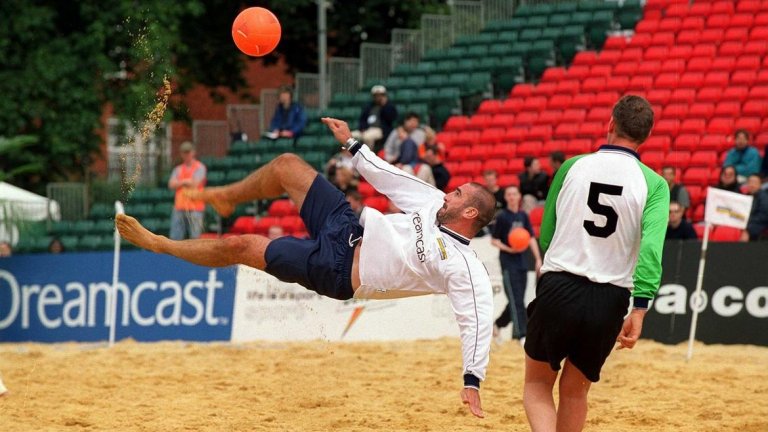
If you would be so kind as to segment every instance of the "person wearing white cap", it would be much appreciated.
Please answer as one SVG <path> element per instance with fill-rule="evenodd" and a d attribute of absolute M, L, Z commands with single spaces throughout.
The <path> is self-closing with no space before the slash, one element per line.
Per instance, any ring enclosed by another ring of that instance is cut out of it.
<path fill-rule="evenodd" d="M 381 148 L 383 138 L 388 137 L 392 130 L 398 115 L 397 109 L 388 99 L 386 88 L 382 85 L 374 85 L 371 89 L 372 101 L 365 106 L 361 112 L 359 123 L 359 129 L 352 132 L 353 137 L 363 142 L 376 152 Z"/>

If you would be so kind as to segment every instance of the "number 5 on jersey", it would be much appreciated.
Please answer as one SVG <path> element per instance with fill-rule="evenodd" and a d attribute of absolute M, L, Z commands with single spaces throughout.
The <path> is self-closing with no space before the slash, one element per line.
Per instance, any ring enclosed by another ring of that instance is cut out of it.
<path fill-rule="evenodd" d="M 616 230 L 618 221 L 618 215 L 613 207 L 599 203 L 600 194 L 619 196 L 622 194 L 623 186 L 614 185 L 595 182 L 591 182 L 589 192 L 587 204 L 594 214 L 605 216 L 606 222 L 604 226 L 597 226 L 594 221 L 584 220 L 583 225 L 588 234 L 595 237 L 606 238 L 613 234 Z"/>

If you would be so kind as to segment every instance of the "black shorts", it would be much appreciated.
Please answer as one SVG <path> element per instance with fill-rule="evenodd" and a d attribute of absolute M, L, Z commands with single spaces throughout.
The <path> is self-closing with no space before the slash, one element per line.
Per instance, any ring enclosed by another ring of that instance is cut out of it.
<path fill-rule="evenodd" d="M 357 217 L 342 193 L 319 174 L 308 191 L 300 211 L 300 215 L 310 235 L 310 239 L 300 239 L 292 237 L 281 237 L 270 242 L 265 252 L 266 267 L 265 271 L 283 281 L 297 283 L 324 296 L 345 301 L 354 295 L 351 280 L 351 271 L 354 258 L 354 251 L 363 235 L 363 229 Z"/>
<path fill-rule="evenodd" d="M 630 294 L 629 289 L 610 284 L 595 283 L 583 277 L 563 272 L 547 272 L 538 281 L 536 299 L 527 306 L 528 324 L 525 351 L 532 359 L 549 363 L 554 371 L 559 371 L 562 360 L 566 358 L 584 374 L 592 382 L 599 381 L 601 369 L 611 351 L 614 347 L 628 310 Z"/>

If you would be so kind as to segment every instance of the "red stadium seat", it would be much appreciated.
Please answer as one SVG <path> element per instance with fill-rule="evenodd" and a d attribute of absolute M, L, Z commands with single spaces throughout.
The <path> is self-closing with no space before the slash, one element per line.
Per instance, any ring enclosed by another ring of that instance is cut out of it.
<path fill-rule="evenodd" d="M 714 58 L 710 67 L 712 71 L 721 71 L 729 73 L 735 69 L 736 61 L 735 55 L 721 55 L 715 58 Z"/>
<path fill-rule="evenodd" d="M 749 28 L 753 26 L 754 22 L 754 16 L 751 14 L 736 14 L 731 17 L 729 24 L 732 27 Z"/>
<path fill-rule="evenodd" d="M 736 120 L 734 127 L 736 129 L 744 129 L 748 131 L 753 134 L 759 131 L 761 127 L 761 117 L 741 117 Z M 762 106 L 762 112 L 768 112 L 768 101 L 764 102 L 759 102 Z M 750 113 L 744 112 L 744 116 Z"/>
<path fill-rule="evenodd" d="M 638 47 L 634 48 L 630 48 L 620 51 L 620 55 L 619 62 L 632 62 L 636 64 L 640 62 L 643 56 L 643 49 Z M 615 67 L 614 72 L 615 74 Z"/>
<path fill-rule="evenodd" d="M 505 187 L 513 185 L 519 185 L 519 177 L 516 175 L 520 172 L 513 174 L 500 175 L 498 182 L 500 186 Z"/>
<path fill-rule="evenodd" d="M 564 150 L 566 154 L 576 155 L 588 153 L 591 151 L 592 141 L 589 139 L 573 139 L 568 141 Z"/>
<path fill-rule="evenodd" d="M 682 133 L 675 138 L 674 142 L 674 146 L 675 150 L 692 152 L 698 149 L 700 141 L 700 135 L 696 132 L 699 132 L 704 129 L 699 129 L 698 131 L 689 133 Z M 685 122 L 682 124 L 685 125 Z"/>
<path fill-rule="evenodd" d="M 768 85 L 764 85 L 762 86 L 755 86 L 750 89 L 749 94 L 749 99 L 754 100 L 764 99 L 768 99 Z"/>
<path fill-rule="evenodd" d="M 712 151 L 697 151 L 692 154 L 688 165 L 691 166 L 707 167 L 716 166 L 718 163 L 718 157 L 716 152 Z"/>
<path fill-rule="evenodd" d="M 638 62 L 634 61 L 623 61 L 614 66 L 613 73 L 614 76 L 632 76 L 638 73 Z"/>
<path fill-rule="evenodd" d="M 716 88 L 711 88 L 707 87 L 705 88 L 699 89 L 696 99 L 698 102 L 707 103 L 719 102 L 722 97 L 722 89 Z"/>
<path fill-rule="evenodd" d="M 545 70 L 541 78 L 541 82 L 553 82 L 557 83 L 565 79 L 567 74 L 567 70 L 563 67 L 550 67 Z"/>
<path fill-rule="evenodd" d="M 717 50 L 717 46 L 714 44 L 718 41 L 701 41 L 699 44 L 695 45 L 691 54 L 691 58 L 696 57 L 703 57 L 707 56 L 712 57 L 716 56 Z M 706 30 L 705 32 L 702 34 L 706 34 Z"/>
<path fill-rule="evenodd" d="M 482 131 L 479 139 L 479 143 L 486 145 L 495 145 L 500 143 L 503 139 L 505 135 L 505 129 L 501 128 L 489 128 Z"/>
<path fill-rule="evenodd" d="M 727 28 L 730 23 L 731 16 L 726 14 L 717 14 L 713 13 L 707 17 L 706 26 L 709 28 Z"/>
<path fill-rule="evenodd" d="M 252 234 L 256 232 L 255 227 L 255 218 L 251 216 L 239 216 L 235 221 L 230 230 L 230 232 L 237 234 Z"/>
<path fill-rule="evenodd" d="M 632 77 L 626 89 L 629 91 L 644 91 L 653 88 L 653 77 L 649 75 L 645 76 L 638 75 Z"/>
<path fill-rule="evenodd" d="M 269 216 L 280 217 L 295 215 L 299 215 L 298 210 L 294 204 L 290 199 L 280 199 L 272 202 L 269 207 L 268 212 Z"/>
<path fill-rule="evenodd" d="M 644 151 L 641 155 L 641 161 L 646 165 L 654 170 L 659 170 L 664 164 L 664 153 L 660 151 Z M 644 146 L 639 147 L 642 149 Z"/>
<path fill-rule="evenodd" d="M 674 90 L 673 90 L 670 98 L 670 102 L 685 103 L 689 104 L 693 102 L 696 97 L 696 89 L 689 89 L 679 88 Z"/>
<path fill-rule="evenodd" d="M 657 32 L 652 35 L 652 40 L 651 45 L 654 46 L 666 46 L 666 47 L 674 45 L 675 41 L 675 35 L 674 31 L 665 31 L 661 27 L 660 23 L 660 27 Z"/>
<path fill-rule="evenodd" d="M 704 17 L 710 14 L 712 4 L 708 2 L 694 2 L 690 7 L 689 11 L 688 16 L 695 16 Z"/>
<path fill-rule="evenodd" d="M 474 145 L 478 142 L 480 135 L 480 131 L 464 130 L 459 133 L 459 134 L 454 141 L 454 145 L 461 146 L 470 146 Z"/>
<path fill-rule="evenodd" d="M 281 226 L 281 218 L 275 217 L 267 216 L 257 219 L 253 227 L 255 235 L 256 234 L 266 235 L 268 232 L 270 227 L 277 225 Z"/>
<path fill-rule="evenodd" d="M 660 151 L 665 153 L 669 150 L 671 143 L 669 136 L 657 135 L 652 131 L 651 135 L 641 147 L 648 151 Z"/>
<path fill-rule="evenodd" d="M 594 106 L 613 107 L 620 97 L 620 93 L 615 91 L 602 91 L 604 92 L 597 93 L 594 100 Z"/>
<path fill-rule="evenodd" d="M 544 206 L 537 206 L 530 210 L 529 217 L 530 223 L 534 226 L 540 226 L 542 222 L 543 218 L 544 210 Z"/>
<path fill-rule="evenodd" d="M 651 46 L 646 49 L 645 56 L 645 60 L 664 60 L 668 58 L 668 48 L 665 46 Z"/>
<path fill-rule="evenodd" d="M 376 191 L 373 187 L 373 186 L 366 182 L 362 181 L 358 184 L 358 190 L 359 192 L 363 198 L 367 198 L 376 195 Z"/>
<path fill-rule="evenodd" d="M 692 207 L 696 206 L 702 203 L 705 197 L 705 193 L 706 189 L 700 186 L 696 185 L 691 185 L 686 187 L 689 195 L 691 206 Z"/>
<path fill-rule="evenodd" d="M 385 196 L 376 196 L 364 199 L 363 203 L 366 207 L 370 207 L 375 209 L 383 213 L 387 213 L 389 205 L 388 200 Z M 449 182 L 447 188 L 450 191 L 454 190 L 456 187 L 466 183 L 465 178 L 453 176 Z M 454 182 L 460 182 L 453 187 L 451 187 Z"/>
<path fill-rule="evenodd" d="M 706 228 L 706 225 L 698 223 L 703 221 L 704 217 L 705 205 L 701 204 L 689 210 L 689 217 L 694 225 L 693 225 L 699 239 L 702 239 L 704 232 Z M 711 227 L 710 230 L 711 233 Z"/>
<path fill-rule="evenodd" d="M 501 113 L 511 114 L 515 114 L 521 110 L 524 102 L 524 98 L 510 98 L 503 101 L 500 110 Z"/>
<path fill-rule="evenodd" d="M 707 128 L 707 133 L 713 133 L 728 134 L 733 132 L 734 128 L 734 119 L 730 117 L 713 117 L 709 122 Z"/>
<path fill-rule="evenodd" d="M 290 234 L 294 234 L 298 232 L 303 232 L 307 230 L 302 219 L 298 216 L 287 216 L 280 219 L 280 224 L 283 228 L 286 233 Z"/>
<path fill-rule="evenodd" d="M 664 34 L 660 32 L 668 32 L 672 33 L 676 32 L 680 30 L 682 26 L 682 22 L 681 15 L 674 15 L 675 11 L 672 6 L 665 12 L 665 18 L 659 22 L 658 30 L 659 34 Z M 679 5 L 686 9 L 687 9 L 686 5 Z"/>
<path fill-rule="evenodd" d="M 508 163 L 507 159 L 488 159 L 483 164 L 483 171 L 488 170 L 494 170 L 498 173 L 504 172 L 506 169 Z"/>
<path fill-rule="evenodd" d="M 621 36 L 609 36 L 606 40 L 603 46 L 603 49 L 619 50 L 623 50 L 627 47 L 628 43 L 628 38 Z"/>
<path fill-rule="evenodd" d="M 553 136 L 557 138 L 568 138 L 566 139 L 574 138 L 578 132 L 578 123 L 560 123 L 555 129 Z"/>
<path fill-rule="evenodd" d="M 741 110 L 741 102 L 726 101 L 722 101 L 716 105 L 715 112 L 715 116 L 726 117 L 735 117 L 739 115 Z"/>
<path fill-rule="evenodd" d="M 723 151 L 731 146 L 726 134 L 704 134 L 699 144 L 699 150 L 710 150 L 718 152 Z"/>
<path fill-rule="evenodd" d="M 660 105 L 665 105 L 669 102 L 671 94 L 671 90 L 667 89 L 652 89 L 647 93 L 646 98 L 650 103 Z"/>
<path fill-rule="evenodd" d="M 595 95 L 590 93 L 581 93 L 573 96 L 570 105 L 571 108 L 588 109 L 592 107 L 595 99 Z"/>
<path fill-rule="evenodd" d="M 749 38 L 749 27 L 732 27 L 725 30 L 723 41 L 733 41 L 741 43 L 745 43 Z"/>
<path fill-rule="evenodd" d="M 517 158 L 508 161 L 508 164 L 506 174 L 514 174 L 516 175 L 524 171 L 524 160 L 521 156 Z M 500 180 L 500 184 L 516 184 L 514 183 L 502 183 Z"/>
<path fill-rule="evenodd" d="M 639 35 L 648 35 L 650 38 L 650 35 L 658 31 L 658 28 L 660 24 L 660 20 L 652 20 L 646 19 L 638 22 L 635 29 L 636 33 L 634 40 Z"/>
<path fill-rule="evenodd" d="M 671 151 L 665 156 L 664 163 L 667 166 L 671 166 L 683 169 L 687 168 L 691 157 L 691 153 L 686 151 Z"/>
<path fill-rule="evenodd" d="M 558 110 L 562 110 L 567 109 L 570 105 L 573 98 L 571 95 L 564 95 L 556 94 L 549 100 L 548 107 L 549 109 Z"/>
<path fill-rule="evenodd" d="M 515 118 L 514 125 L 519 126 L 529 126 L 535 123 L 538 117 L 538 113 L 533 111 L 525 111 L 518 113 Z"/>
<path fill-rule="evenodd" d="M 761 42 L 765 43 L 766 40 L 768 40 L 768 26 L 757 26 L 751 29 L 750 35 L 750 39 L 753 41 Z"/>
<path fill-rule="evenodd" d="M 491 152 L 490 157 L 495 158 L 511 158 L 516 156 L 516 144 L 502 143 L 494 146 Z"/>
<path fill-rule="evenodd" d="M 556 151 L 564 151 L 568 142 L 564 140 L 549 140 L 544 142 L 541 150 L 543 154 L 548 155 Z"/>
<path fill-rule="evenodd" d="M 697 89 L 701 87 L 703 83 L 704 79 L 704 74 L 699 72 L 685 72 L 680 78 L 678 85 L 679 88 L 686 88 Z"/>
<path fill-rule="evenodd" d="M 483 100 L 478 108 L 478 114 L 495 114 L 499 112 L 501 108 L 501 101 L 494 99 Z"/>
<path fill-rule="evenodd" d="M 517 146 L 517 157 L 521 157 L 530 156 L 537 157 L 541 155 L 541 150 L 543 145 L 541 141 L 525 141 Z"/>
<path fill-rule="evenodd" d="M 708 57 L 694 57 L 689 60 L 687 66 L 687 70 L 691 72 L 708 72 L 711 68 L 712 62 L 712 58 Z"/>
<path fill-rule="evenodd" d="M 746 102 L 743 107 L 742 112 L 743 115 L 747 116 L 764 117 L 768 116 L 768 100 L 755 100 L 753 99 Z"/>
<path fill-rule="evenodd" d="M 583 138 L 588 138 L 592 139 L 597 137 L 604 136 L 606 132 L 605 127 L 606 122 L 585 122 L 580 124 L 577 136 Z M 591 139 L 590 144 L 591 146 Z"/>
<path fill-rule="evenodd" d="M 597 57 L 597 53 L 594 51 L 583 51 L 578 53 L 574 56 L 573 63 L 575 65 L 588 65 L 590 66 L 596 63 Z"/>
<path fill-rule="evenodd" d="M 569 109 L 565 111 L 562 116 L 561 121 L 565 123 L 577 123 L 583 121 L 586 117 L 587 111 L 584 109 L 577 109 Z"/>
<path fill-rule="evenodd" d="M 690 106 L 686 104 L 672 103 L 663 108 L 662 116 L 663 118 L 678 119 L 684 119 L 687 115 Z"/>
<path fill-rule="evenodd" d="M 559 123 L 563 115 L 563 111 L 550 109 L 545 111 L 541 112 L 535 124 L 554 125 Z"/>
<path fill-rule="evenodd" d="M 472 129 L 477 130 L 481 130 L 487 128 L 492 118 L 491 114 L 476 114 L 471 116 L 468 122 L 465 126 L 465 129 L 472 130 Z"/>
<path fill-rule="evenodd" d="M 518 143 L 522 141 L 527 133 L 527 128 L 522 128 L 516 127 L 507 129 L 504 139 L 504 142 Z"/>
<path fill-rule="evenodd" d="M 526 135 L 526 139 L 531 140 L 537 140 L 542 141 L 551 137 L 552 131 L 552 127 L 549 125 L 538 125 L 530 127 Z"/>
<path fill-rule="evenodd" d="M 724 14 L 731 15 L 735 12 L 734 3 L 733 1 L 728 1 L 723 0 L 719 1 L 712 1 L 712 8 L 710 12 L 712 14 Z"/>
<path fill-rule="evenodd" d="M 700 31 L 704 29 L 706 24 L 704 17 L 694 16 L 690 16 L 685 18 L 684 17 L 681 27 L 682 30 L 685 31 L 691 30 Z"/>
<path fill-rule="evenodd" d="M 737 70 L 732 74 L 731 79 L 731 85 L 736 85 L 748 87 L 754 85 L 757 79 L 757 70 Z"/>
<path fill-rule="evenodd" d="M 629 77 L 625 76 L 614 76 L 607 79 L 604 90 L 616 92 L 620 93 L 624 93 L 628 87 L 630 82 Z"/>
<path fill-rule="evenodd" d="M 742 52 L 745 55 L 755 55 L 761 57 L 765 56 L 768 51 L 768 44 L 763 40 L 751 40 L 746 43 Z"/>
<path fill-rule="evenodd" d="M 709 168 L 693 167 L 690 168 L 686 169 L 683 175 L 683 183 L 688 184 L 704 186 L 708 185 L 709 179 Z"/>
<path fill-rule="evenodd" d="M 700 132 L 706 129 L 706 120 L 702 118 L 688 118 L 690 119 L 683 120 L 680 126 L 679 131 L 680 134 L 692 134 Z"/>
<path fill-rule="evenodd" d="M 581 90 L 585 92 L 596 93 L 601 91 L 605 88 L 606 84 L 606 77 L 589 77 L 582 83 Z"/>
<path fill-rule="evenodd" d="M 677 135 L 680 127 L 680 120 L 676 119 L 664 119 L 656 123 L 654 127 L 654 133 L 662 135 L 666 135 L 673 136 Z"/>
<path fill-rule="evenodd" d="M 612 112 L 612 109 L 603 107 L 595 107 L 590 110 L 586 116 L 586 121 L 591 121 L 604 122 L 606 125 L 609 119 L 610 120 Z"/>
<path fill-rule="evenodd" d="M 674 89 L 678 87 L 681 79 L 680 75 L 676 73 L 665 72 L 657 76 L 655 82 L 655 89 Z"/>
<path fill-rule="evenodd" d="M 515 117 L 513 114 L 497 114 L 493 116 L 493 117 L 489 125 L 490 127 L 497 128 L 506 128 L 510 126 L 514 123 Z"/>
<path fill-rule="evenodd" d="M 734 41 L 728 41 L 721 44 L 718 49 L 718 55 L 725 57 L 736 57 L 742 54 L 744 45 L 740 42 Z"/>
<path fill-rule="evenodd" d="M 574 63 L 572 66 L 568 68 L 567 73 L 567 79 L 576 79 L 581 80 L 585 78 L 589 75 L 590 65 L 582 64 L 583 65 L 578 65 Z"/>
<path fill-rule="evenodd" d="M 542 82 L 535 86 L 533 91 L 533 95 L 540 96 L 545 96 L 549 97 L 556 93 L 557 83 L 553 82 Z"/>
<path fill-rule="evenodd" d="M 580 80 L 566 80 L 564 79 L 558 82 L 557 82 L 555 94 L 560 95 L 572 95 L 578 93 L 580 90 Z"/>
<path fill-rule="evenodd" d="M 668 20 L 670 16 L 680 19 L 684 18 L 688 14 L 689 8 L 687 4 L 677 3 L 669 6 L 666 10 L 664 15 L 666 18 L 661 22 Z"/>
<path fill-rule="evenodd" d="M 690 118 L 698 118 L 707 120 L 714 115 L 715 108 L 715 104 L 711 103 L 705 103 L 696 103 L 690 106 L 687 117 Z"/>
<path fill-rule="evenodd" d="M 533 85 L 524 83 L 523 84 L 519 84 L 513 87 L 511 91 L 510 96 L 523 97 L 530 97 L 533 93 Z"/>
<path fill-rule="evenodd" d="M 539 96 L 539 97 L 534 96 L 526 99 L 523 105 L 523 110 L 528 111 L 540 111 L 545 109 L 547 104 L 547 98 Z"/>
<path fill-rule="evenodd" d="M 469 118 L 465 116 L 450 116 L 446 122 L 445 127 L 445 131 L 459 131 L 464 129 L 469 121 Z"/>
<path fill-rule="evenodd" d="M 595 64 L 591 66 L 589 77 L 609 77 L 612 73 L 612 65 L 606 64 Z"/>
<path fill-rule="evenodd" d="M 710 239 L 714 242 L 736 242 L 740 241 L 742 230 L 736 228 L 724 226 L 716 226 L 710 235 Z"/>
<path fill-rule="evenodd" d="M 603 50 L 599 54 L 595 64 L 600 65 L 612 65 L 618 62 L 622 55 L 622 52 L 618 50 Z"/>
<path fill-rule="evenodd" d="M 749 95 L 749 88 L 745 86 L 730 86 L 723 91 L 721 99 L 724 100 L 733 100 L 741 102 L 745 101 Z"/>
<path fill-rule="evenodd" d="M 743 0 L 738 3 L 736 7 L 736 11 L 742 13 L 758 13 L 761 9 L 761 4 L 760 0 Z"/>
<path fill-rule="evenodd" d="M 729 85 L 730 74 L 726 72 L 710 72 L 705 75 L 703 83 L 704 86 L 713 87 L 718 87 L 722 88 Z"/>

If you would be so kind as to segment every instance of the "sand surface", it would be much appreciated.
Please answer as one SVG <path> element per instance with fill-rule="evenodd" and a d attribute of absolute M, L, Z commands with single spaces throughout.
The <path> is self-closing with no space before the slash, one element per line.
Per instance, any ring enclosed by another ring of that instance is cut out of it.
<path fill-rule="evenodd" d="M 455 431 L 483 430 L 528 431 L 522 404 L 523 350 L 511 341 L 494 347 L 488 375 L 481 394 L 487 418 L 474 419 L 460 404 L 460 360 L 458 339 L 402 343 L 355 343 L 343 344 L 320 342 L 281 344 L 193 344 L 177 342 L 146 344 L 124 341 L 112 349 L 77 344 L 0 344 L 0 371 L 11 394 L 0 399 L 0 429 L 4 431 Z M 685 345 L 667 346 L 643 340 L 636 349 L 613 353 L 603 372 L 603 380 L 592 388 L 586 431 L 715 431 L 768 432 L 768 347 L 697 345 L 693 363 L 684 363 Z"/>

